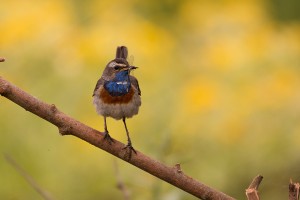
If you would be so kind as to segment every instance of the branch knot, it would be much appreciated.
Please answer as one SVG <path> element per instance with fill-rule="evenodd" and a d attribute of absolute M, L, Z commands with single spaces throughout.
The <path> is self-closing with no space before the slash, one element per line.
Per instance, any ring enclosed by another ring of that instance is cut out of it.
<path fill-rule="evenodd" d="M 72 127 L 70 126 L 61 126 L 63 127 L 59 127 L 59 132 L 62 136 L 65 135 L 70 135 L 72 131 Z"/>
<path fill-rule="evenodd" d="M 174 167 L 177 173 L 181 173 L 184 171 L 182 171 L 180 163 L 177 163 L 177 165 L 176 163 Z"/>
<path fill-rule="evenodd" d="M 4 96 L 6 94 L 9 92 L 9 84 L 7 82 L 3 81 L 2 82 L 2 77 L 0 77 L 0 95 Z"/>
<path fill-rule="evenodd" d="M 54 114 L 57 112 L 57 106 L 56 108 L 55 104 L 51 104 L 50 109 L 53 115 Z"/>

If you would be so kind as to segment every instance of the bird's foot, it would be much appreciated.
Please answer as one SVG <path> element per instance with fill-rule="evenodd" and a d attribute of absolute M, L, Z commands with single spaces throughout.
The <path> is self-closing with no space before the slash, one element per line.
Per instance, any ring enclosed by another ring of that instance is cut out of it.
<path fill-rule="evenodd" d="M 108 131 L 105 131 L 104 140 L 108 141 L 109 144 L 113 143 L 114 141 L 110 135 L 109 135 Z"/>
<path fill-rule="evenodd" d="M 132 151 L 133 152 L 136 154 L 137 154 L 136 150 L 133 148 L 131 143 L 128 143 L 123 149 L 127 150 L 126 151 L 127 154 L 128 152 L 127 156 L 128 160 L 130 160 L 132 155 Z"/>

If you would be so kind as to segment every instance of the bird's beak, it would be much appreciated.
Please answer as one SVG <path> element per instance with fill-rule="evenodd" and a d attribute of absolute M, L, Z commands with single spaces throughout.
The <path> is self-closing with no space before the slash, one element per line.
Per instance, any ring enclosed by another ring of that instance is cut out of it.
<path fill-rule="evenodd" d="M 129 70 L 133 70 L 139 68 L 134 66 L 129 66 Z"/>

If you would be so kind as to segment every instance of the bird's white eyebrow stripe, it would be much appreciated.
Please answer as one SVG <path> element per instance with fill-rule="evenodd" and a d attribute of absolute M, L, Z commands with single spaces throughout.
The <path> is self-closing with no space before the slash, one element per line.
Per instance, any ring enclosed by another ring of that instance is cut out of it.
<path fill-rule="evenodd" d="M 108 66 L 112 67 L 119 66 L 124 67 L 127 65 L 125 64 L 113 62 Z"/>

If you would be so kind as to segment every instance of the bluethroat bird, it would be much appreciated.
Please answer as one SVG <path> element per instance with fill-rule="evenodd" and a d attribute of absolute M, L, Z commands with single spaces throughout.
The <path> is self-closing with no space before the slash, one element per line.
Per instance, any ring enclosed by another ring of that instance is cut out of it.
<path fill-rule="evenodd" d="M 138 80 L 134 76 L 130 75 L 131 70 L 138 68 L 130 65 L 127 60 L 128 51 L 125 46 L 117 47 L 116 54 L 116 58 L 108 63 L 105 68 L 101 77 L 98 81 L 94 90 L 93 95 L 93 104 L 95 105 L 97 113 L 104 117 L 104 124 L 105 134 L 104 138 L 109 141 L 110 144 L 113 140 L 109 134 L 107 127 L 106 118 L 111 117 L 117 120 L 123 119 L 122 120 L 124 124 L 127 136 L 128 142 L 124 148 L 129 149 L 129 159 L 131 156 L 131 152 L 136 152 L 132 145 L 126 123 L 126 118 L 130 118 L 137 114 L 138 114 L 139 108 L 141 104 L 141 91 L 139 87 Z"/>

